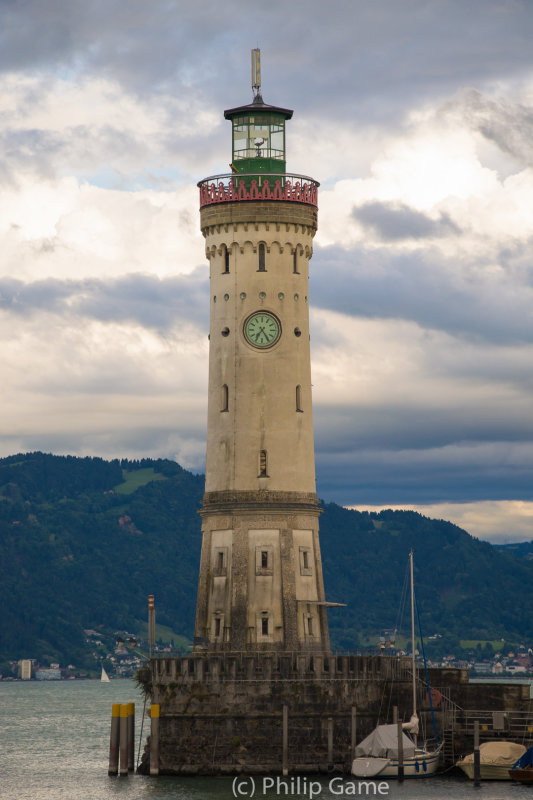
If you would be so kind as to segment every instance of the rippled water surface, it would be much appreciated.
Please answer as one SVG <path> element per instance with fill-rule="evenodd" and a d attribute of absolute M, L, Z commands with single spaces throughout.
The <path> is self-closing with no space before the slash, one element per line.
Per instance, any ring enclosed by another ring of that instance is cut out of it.
<path fill-rule="evenodd" d="M 252 786 L 250 782 L 233 787 L 232 779 L 148 777 L 131 774 L 127 777 L 107 777 L 111 706 L 113 702 L 136 701 L 136 760 L 143 707 L 142 699 L 132 681 L 119 680 L 103 685 L 99 681 L 23 682 L 0 682 L 1 765 L 0 776 L 0 798 L 7 800 L 108 800 L 119 797 L 123 800 L 211 800 L 234 797 L 233 788 L 239 791 L 238 800 L 250 797 Z M 402 784 L 393 781 L 364 785 L 347 777 L 330 782 L 328 776 L 312 776 L 298 785 L 289 779 L 271 788 L 264 786 L 262 777 L 255 779 L 254 798 L 301 798 L 307 800 L 326 798 L 382 797 L 403 800 L 466 800 L 512 800 L 533 799 L 533 788 L 505 782 L 485 782 L 478 788 L 468 781 L 447 776 L 406 781 Z M 148 732 L 145 725 L 143 740 Z"/>

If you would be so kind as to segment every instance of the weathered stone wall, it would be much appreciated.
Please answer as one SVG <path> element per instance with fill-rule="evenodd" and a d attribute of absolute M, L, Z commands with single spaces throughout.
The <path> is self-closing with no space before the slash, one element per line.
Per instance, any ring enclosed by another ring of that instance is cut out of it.
<path fill-rule="evenodd" d="M 379 723 L 392 722 L 393 707 L 397 706 L 400 719 L 409 719 L 412 706 L 410 660 L 401 657 L 351 655 L 309 654 L 228 653 L 220 652 L 154 660 L 152 664 L 153 702 L 160 703 L 160 774 L 219 774 L 249 773 L 280 774 L 282 767 L 283 729 L 283 706 L 288 709 L 288 769 L 290 773 L 325 771 L 332 766 L 349 773 L 354 743 L 362 740 Z M 430 684 L 443 692 L 434 709 L 440 737 L 453 731 L 450 748 L 446 750 L 449 761 L 473 749 L 473 719 L 481 718 L 481 740 L 504 739 L 527 742 L 533 734 L 533 718 L 529 698 L 529 687 L 515 684 L 469 684 L 466 670 L 430 670 Z M 422 673 L 418 671 L 418 714 L 431 737 L 431 714 Z M 147 771 L 149 746 L 143 760 L 141 771 Z M 523 732 L 518 736 L 513 720 L 519 720 Z M 328 736 L 332 737 L 332 752 L 328 750 Z"/>
<path fill-rule="evenodd" d="M 160 772 L 188 774 L 232 774 L 238 772 L 276 774 L 282 770 L 283 706 L 288 710 L 288 769 L 292 772 L 326 771 L 331 765 L 340 770 L 348 770 L 357 730 L 357 740 L 368 734 L 385 711 L 383 701 L 393 685 L 395 702 L 400 705 L 400 713 L 408 717 L 411 709 L 409 663 L 404 659 L 356 656 L 334 657 L 327 653 L 313 655 L 297 653 L 279 655 L 255 653 L 226 653 L 202 655 L 196 654 L 180 659 L 159 659 L 153 663 L 154 702 L 160 703 Z M 328 737 L 332 737 L 332 751 L 328 752 Z"/>

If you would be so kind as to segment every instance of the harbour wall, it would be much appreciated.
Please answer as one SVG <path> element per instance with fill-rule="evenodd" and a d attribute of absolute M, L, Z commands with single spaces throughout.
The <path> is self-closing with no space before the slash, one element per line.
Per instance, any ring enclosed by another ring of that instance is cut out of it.
<path fill-rule="evenodd" d="M 315 653 L 212 652 L 151 660 L 149 688 L 153 703 L 159 706 L 158 731 L 159 745 L 158 774 L 266 774 L 350 771 L 354 748 L 378 723 L 392 722 L 394 706 L 400 719 L 408 720 L 412 710 L 412 675 L 410 658 L 375 655 Z M 475 715 L 481 715 L 481 739 L 509 738 L 514 713 L 524 734 L 533 736 L 533 718 L 529 720 L 529 687 L 506 684 L 469 684 L 467 670 L 430 670 L 430 684 L 438 689 L 432 693 L 433 711 L 440 737 L 445 740 L 445 759 L 450 762 L 471 747 Z M 432 736 L 430 699 L 421 673 L 417 675 L 418 712 L 423 727 Z M 148 741 L 140 771 L 149 772 L 150 745 Z"/>

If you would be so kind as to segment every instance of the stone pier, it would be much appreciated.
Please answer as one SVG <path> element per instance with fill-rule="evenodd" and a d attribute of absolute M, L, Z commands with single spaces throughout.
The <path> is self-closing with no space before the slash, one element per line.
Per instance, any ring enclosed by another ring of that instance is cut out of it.
<path fill-rule="evenodd" d="M 296 652 L 279 654 L 243 651 L 200 654 L 196 652 L 188 656 L 154 659 L 151 664 L 152 698 L 160 707 L 160 774 L 281 774 L 283 766 L 283 708 L 288 716 L 287 769 L 291 773 L 350 771 L 355 735 L 358 739 L 370 732 L 389 701 L 391 690 L 402 715 L 408 718 L 410 713 L 411 671 L 409 659 L 359 655 L 333 655 L 329 652 L 308 654 Z M 148 765 L 149 748 L 148 744 L 141 771 Z M 330 749 L 328 753 L 328 730 L 330 734 Z"/>

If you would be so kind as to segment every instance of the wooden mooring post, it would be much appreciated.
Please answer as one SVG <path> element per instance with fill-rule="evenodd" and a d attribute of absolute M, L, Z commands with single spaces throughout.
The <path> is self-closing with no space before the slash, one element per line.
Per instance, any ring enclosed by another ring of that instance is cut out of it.
<path fill-rule="evenodd" d="M 356 707 L 352 705 L 351 712 L 351 744 L 350 763 L 354 759 L 355 755 L 356 739 L 356 725 L 357 721 L 356 714 Z"/>
<path fill-rule="evenodd" d="M 327 768 L 329 773 L 333 772 L 334 767 L 333 760 L 333 718 L 329 716 L 327 721 L 328 739 L 328 745 L 327 743 L 328 751 L 328 764 Z"/>
<path fill-rule="evenodd" d="M 108 775 L 113 776 L 118 774 L 119 759 L 120 715 L 120 704 L 117 703 L 112 705 L 111 722 L 110 739 L 109 756 Z"/>
<path fill-rule="evenodd" d="M 160 708 L 159 704 L 152 703 L 150 712 L 151 720 L 150 751 L 150 776 L 156 776 L 159 774 L 159 718 Z"/>
<path fill-rule="evenodd" d="M 120 732 L 119 755 L 119 772 L 120 776 L 128 776 L 128 720 L 129 704 L 121 704 L 120 709 Z"/>
<path fill-rule="evenodd" d="M 282 739 L 282 776 L 288 776 L 288 706 L 284 703 L 282 711 L 282 724 L 283 728 Z"/>
<path fill-rule="evenodd" d="M 479 720 L 475 720 L 474 725 L 474 786 L 480 786 L 480 753 L 479 730 Z"/>
<path fill-rule="evenodd" d="M 134 771 L 134 757 L 135 735 L 135 702 L 130 702 L 127 704 L 128 708 L 128 714 L 127 737 L 128 759 L 128 772 Z"/>

